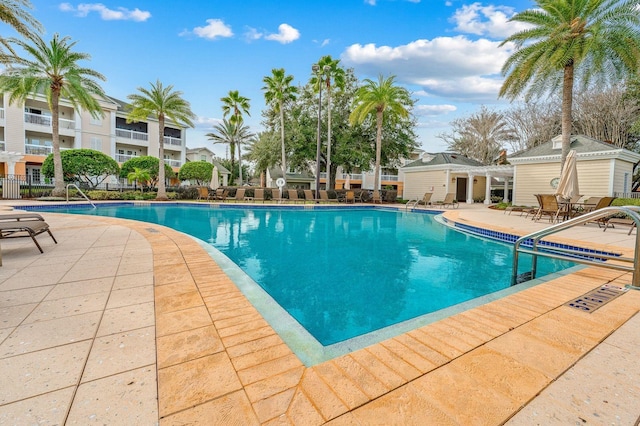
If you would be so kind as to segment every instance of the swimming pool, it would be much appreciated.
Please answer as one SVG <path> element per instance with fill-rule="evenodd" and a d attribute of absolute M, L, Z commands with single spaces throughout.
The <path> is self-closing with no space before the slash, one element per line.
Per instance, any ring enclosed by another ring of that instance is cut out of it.
<path fill-rule="evenodd" d="M 346 209 L 338 208 L 297 209 L 287 208 L 209 208 L 197 205 L 165 204 L 149 206 L 100 206 L 96 209 L 55 209 L 56 212 L 110 216 L 161 224 L 191 235 L 210 244 L 229 258 L 257 283 L 323 346 L 329 346 L 450 307 L 509 287 L 512 256 L 511 246 L 455 231 L 434 221 L 434 215 L 375 208 Z M 572 263 L 543 258 L 538 262 L 540 276 L 568 268 Z"/>

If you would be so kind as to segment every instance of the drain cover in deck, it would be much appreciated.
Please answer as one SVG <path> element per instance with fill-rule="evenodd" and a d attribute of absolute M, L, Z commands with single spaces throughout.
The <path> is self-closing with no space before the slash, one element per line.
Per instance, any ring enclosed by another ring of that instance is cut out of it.
<path fill-rule="evenodd" d="M 571 307 L 589 313 L 593 312 L 610 301 L 626 292 L 628 289 L 610 285 L 604 285 L 587 293 L 565 304 L 565 306 Z"/>

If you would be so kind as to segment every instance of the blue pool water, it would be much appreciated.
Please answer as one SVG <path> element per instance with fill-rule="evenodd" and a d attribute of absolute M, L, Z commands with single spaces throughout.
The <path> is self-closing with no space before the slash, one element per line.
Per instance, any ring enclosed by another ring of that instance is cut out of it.
<path fill-rule="evenodd" d="M 54 209 L 58 212 L 119 217 L 161 224 L 194 236 L 209 243 L 231 259 L 268 293 L 294 318 L 323 345 L 333 344 L 509 287 L 512 258 L 512 246 L 461 233 L 437 223 L 432 214 L 410 213 L 377 209 L 288 209 L 206 208 L 195 206 L 162 205 L 156 206 L 100 207 L 96 209 Z M 539 276 L 568 268 L 572 263 L 543 258 L 538 263 Z M 531 259 L 521 259 L 522 271 Z"/>

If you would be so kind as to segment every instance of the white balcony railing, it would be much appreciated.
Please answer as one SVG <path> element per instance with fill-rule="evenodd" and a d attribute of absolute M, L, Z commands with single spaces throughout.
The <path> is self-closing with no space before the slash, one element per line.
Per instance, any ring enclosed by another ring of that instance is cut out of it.
<path fill-rule="evenodd" d="M 0 151 L 6 151 L 6 148 L 5 141 L 0 141 Z"/>
<path fill-rule="evenodd" d="M 26 123 L 34 124 L 40 126 L 47 127 L 51 130 L 52 124 L 52 117 L 50 116 L 25 112 L 24 118 Z M 75 130 L 75 121 L 71 120 L 59 118 L 58 122 L 60 129 Z"/>
<path fill-rule="evenodd" d="M 177 160 L 165 159 L 164 158 L 164 162 L 172 167 L 179 167 L 181 166 L 181 162 Z"/>
<path fill-rule="evenodd" d="M 130 155 L 120 154 L 116 154 L 115 157 L 116 161 L 120 163 L 123 163 L 133 158 L 139 157 L 136 155 Z"/>
<path fill-rule="evenodd" d="M 182 146 L 182 139 L 169 136 L 164 136 L 164 144 L 166 144 L 178 146 Z"/>
<path fill-rule="evenodd" d="M 148 141 L 148 133 L 139 132 L 125 129 L 116 128 L 116 136 L 122 138 L 140 141 Z"/>
<path fill-rule="evenodd" d="M 384 181 L 392 181 L 397 182 L 398 180 L 398 176 L 396 175 L 381 175 L 381 180 Z"/>
<path fill-rule="evenodd" d="M 32 155 L 37 155 L 46 156 L 52 153 L 52 147 L 50 146 L 35 144 L 31 144 L 25 143 L 25 154 Z"/>
<path fill-rule="evenodd" d="M 3 120 L 4 120 L 5 116 L 5 110 L 4 108 L 0 108 L 0 119 Z"/>

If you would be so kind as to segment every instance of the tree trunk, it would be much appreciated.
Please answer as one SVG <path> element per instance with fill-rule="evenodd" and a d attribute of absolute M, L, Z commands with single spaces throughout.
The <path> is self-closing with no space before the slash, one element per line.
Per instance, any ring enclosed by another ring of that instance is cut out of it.
<path fill-rule="evenodd" d="M 243 184 L 242 166 L 241 155 L 241 145 L 240 141 L 237 142 L 238 152 L 238 157 L 239 177 L 239 181 L 237 185 L 240 186 L 244 185 Z"/>
<path fill-rule="evenodd" d="M 573 92 L 574 70 L 573 62 L 565 66 L 564 71 L 562 101 L 562 118 L 561 122 L 562 128 L 562 139 L 561 166 L 560 170 L 562 171 L 567 156 L 570 148 L 572 125 L 572 114 Z"/>
<path fill-rule="evenodd" d="M 159 122 L 159 163 L 157 193 L 156 200 L 163 201 L 169 200 L 166 194 L 165 183 L 165 179 L 164 144 L 164 126 L 165 122 L 164 115 L 161 114 L 158 118 Z"/>
<path fill-rule="evenodd" d="M 286 151 L 285 146 L 284 117 L 283 104 L 281 100 L 279 105 L 281 132 L 281 156 L 282 174 L 283 180 L 284 178 L 286 182 L 286 173 L 287 169 L 286 164 Z"/>
<path fill-rule="evenodd" d="M 331 120 L 332 116 L 331 93 L 331 87 L 329 81 L 327 83 L 327 90 L 328 94 L 327 98 L 328 102 L 328 124 L 327 155 L 326 165 L 327 175 L 326 181 L 327 183 L 327 189 L 334 189 L 334 183 L 331 176 L 331 158 L 332 136 L 332 131 Z"/>
<path fill-rule="evenodd" d="M 59 121 L 59 92 L 53 90 L 52 93 L 52 144 L 54 168 L 54 174 L 55 186 L 52 192 L 52 196 L 57 197 L 65 197 L 65 189 L 64 174 L 60 152 Z"/>
<path fill-rule="evenodd" d="M 376 113 L 377 132 L 376 137 L 376 153 L 374 183 L 374 194 L 373 192 L 374 199 L 380 199 L 380 171 L 381 155 L 382 135 L 383 113 L 383 109 L 378 109 Z"/>

